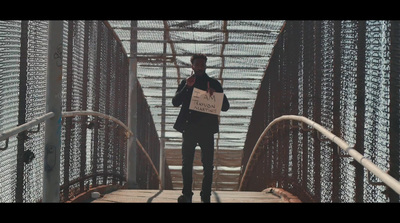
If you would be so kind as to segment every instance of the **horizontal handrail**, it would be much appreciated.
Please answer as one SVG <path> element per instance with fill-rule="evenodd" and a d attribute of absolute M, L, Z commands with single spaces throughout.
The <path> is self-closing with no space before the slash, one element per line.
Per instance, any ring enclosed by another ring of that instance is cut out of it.
<path fill-rule="evenodd" d="M 55 116 L 53 112 L 49 112 L 39 117 L 35 118 L 30 121 L 23 124 L 6 130 L 0 133 L 0 141 L 5 140 L 12 136 L 24 131 L 49 119 Z"/>
<path fill-rule="evenodd" d="M 307 118 L 302 116 L 290 115 L 284 115 L 275 119 L 268 125 L 260 136 L 255 145 L 248 161 L 246 167 L 245 171 L 240 181 L 239 190 L 242 190 L 243 182 L 247 175 L 250 164 L 252 161 L 260 144 L 268 131 L 272 128 L 272 126 L 279 122 L 287 120 L 293 120 L 301 122 L 306 124 L 310 126 L 322 134 L 328 139 L 333 142 L 352 157 L 358 162 L 375 175 L 387 185 L 399 194 L 400 194 L 400 182 L 395 179 L 387 173 L 382 170 L 368 159 L 362 155 L 352 147 L 349 146 L 346 142 L 323 127 L 317 123 Z"/>
<path fill-rule="evenodd" d="M 127 132 L 127 138 L 134 135 L 133 133 L 123 122 L 116 118 L 112 116 L 104 114 L 99 112 L 93 111 L 68 111 L 66 112 L 62 112 L 62 117 L 86 116 L 89 115 L 101 117 L 115 122 L 119 125 L 123 127 Z M 137 144 L 148 160 L 159 181 L 160 188 L 162 188 L 162 183 L 158 172 L 157 169 L 151 159 L 149 155 L 140 142 L 136 137 L 136 142 Z"/>

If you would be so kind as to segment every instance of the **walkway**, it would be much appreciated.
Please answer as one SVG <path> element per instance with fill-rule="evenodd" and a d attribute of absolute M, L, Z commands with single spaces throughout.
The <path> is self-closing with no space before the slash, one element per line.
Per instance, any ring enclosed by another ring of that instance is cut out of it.
<path fill-rule="evenodd" d="M 230 110 L 220 115 L 219 133 L 215 135 L 215 145 L 212 202 L 295 202 L 299 200 L 276 189 L 263 191 L 268 184 L 291 191 L 305 202 L 364 203 L 400 203 L 400 112 L 400 22 L 383 20 L 253 21 L 229 20 L 222 21 L 202 20 L 134 20 L 121 21 L 71 20 L 67 21 L 7 20 L 0 23 L 0 203 L 75 202 L 88 201 L 93 191 L 105 190 L 96 202 L 176 202 L 182 186 L 181 171 L 181 153 L 182 135 L 172 128 L 180 108 L 172 106 L 171 101 L 181 80 L 191 75 L 190 56 L 200 52 L 208 56 L 207 74 L 221 82 L 230 102 Z M 194 202 L 198 202 L 202 175 L 201 154 L 196 150 L 193 177 Z M 114 191 L 121 188 L 138 188 L 142 189 Z"/>
<path fill-rule="evenodd" d="M 123 189 L 112 192 L 101 197 L 96 200 L 92 201 L 92 203 L 177 203 L 177 198 L 181 195 L 181 190 L 135 190 Z M 278 194 L 268 192 L 271 190 L 266 190 L 262 192 L 244 191 L 213 191 L 211 198 L 211 203 L 289 203 L 288 199 L 281 198 Z M 199 193 L 201 192 L 195 190 L 193 197 L 193 203 L 201 203 Z"/>

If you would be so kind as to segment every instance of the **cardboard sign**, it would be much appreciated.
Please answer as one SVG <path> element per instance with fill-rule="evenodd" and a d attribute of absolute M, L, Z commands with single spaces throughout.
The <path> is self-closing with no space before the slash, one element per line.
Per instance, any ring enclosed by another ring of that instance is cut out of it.
<path fill-rule="evenodd" d="M 212 96 L 210 96 L 210 94 L 203 90 L 197 89 L 199 88 L 194 88 L 189 108 L 191 110 L 207 113 L 217 115 L 219 115 L 221 111 L 224 95 L 224 93 L 214 92 Z"/>

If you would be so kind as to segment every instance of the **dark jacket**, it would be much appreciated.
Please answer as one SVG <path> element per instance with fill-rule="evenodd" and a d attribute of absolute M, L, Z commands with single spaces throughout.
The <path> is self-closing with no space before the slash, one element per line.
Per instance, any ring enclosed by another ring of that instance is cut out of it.
<path fill-rule="evenodd" d="M 186 86 L 186 79 L 183 79 L 179 85 L 175 95 L 172 100 L 173 105 L 176 107 L 182 106 L 176 121 L 173 128 L 180 132 L 184 132 L 185 128 L 189 125 L 193 125 L 201 131 L 209 132 L 213 134 L 219 132 L 218 116 L 211 114 L 189 110 L 189 107 L 194 87 L 203 90 L 207 91 L 207 82 L 211 83 L 210 84 L 210 88 L 212 88 L 217 92 L 224 93 L 221 84 L 215 79 L 210 77 L 206 74 L 201 76 L 197 76 L 194 86 L 190 88 Z M 225 94 L 221 111 L 226 111 L 229 109 L 230 105 Z"/>

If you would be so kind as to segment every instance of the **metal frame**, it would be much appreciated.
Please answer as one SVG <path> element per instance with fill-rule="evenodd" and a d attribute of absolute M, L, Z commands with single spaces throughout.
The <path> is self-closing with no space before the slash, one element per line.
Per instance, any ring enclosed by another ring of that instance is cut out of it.
<path fill-rule="evenodd" d="M 135 189 L 138 187 L 137 180 L 137 169 L 136 165 L 137 161 L 137 146 L 135 142 L 137 134 L 137 96 L 138 81 L 137 78 L 137 42 L 132 41 L 137 38 L 137 31 L 134 29 L 131 30 L 130 54 L 131 56 L 129 60 L 129 82 L 128 117 L 128 125 L 129 129 L 133 132 L 133 137 L 128 138 L 127 159 L 127 184 L 129 189 Z M 137 21 L 133 20 L 131 22 L 131 27 L 137 27 Z"/>
<path fill-rule="evenodd" d="M 53 112 L 54 116 L 51 118 L 46 120 L 45 129 L 45 148 L 44 163 L 43 186 L 43 202 L 60 202 L 60 160 L 61 138 L 61 110 L 62 104 L 61 100 L 62 78 L 62 60 L 63 54 L 62 50 L 63 38 L 63 21 L 49 21 L 48 55 L 47 86 L 46 99 L 46 112 Z"/>

